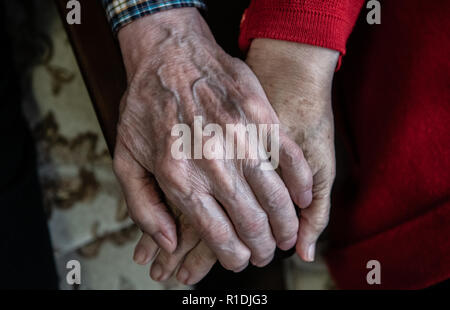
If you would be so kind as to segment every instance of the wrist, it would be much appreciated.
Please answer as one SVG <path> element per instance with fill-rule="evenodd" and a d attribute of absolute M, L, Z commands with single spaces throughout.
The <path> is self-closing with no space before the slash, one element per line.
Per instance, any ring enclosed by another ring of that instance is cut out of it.
<path fill-rule="evenodd" d="M 196 8 L 176 8 L 142 17 L 123 27 L 118 33 L 118 39 L 124 62 L 128 75 L 132 74 L 144 62 L 151 62 L 157 60 L 161 51 L 161 44 L 170 39 L 176 36 L 181 37 L 191 34 L 200 34 L 209 31 L 200 14 Z"/>
<path fill-rule="evenodd" d="M 330 96 L 333 78 L 339 55 L 337 51 L 320 47 L 292 42 L 268 39 L 256 39 L 252 41 L 247 58 L 247 63 L 266 87 L 271 87 L 265 92 L 280 94 L 289 97 L 300 95 L 305 98 L 316 99 L 326 99 Z M 323 102 L 327 100 L 319 100 L 319 102 Z"/>

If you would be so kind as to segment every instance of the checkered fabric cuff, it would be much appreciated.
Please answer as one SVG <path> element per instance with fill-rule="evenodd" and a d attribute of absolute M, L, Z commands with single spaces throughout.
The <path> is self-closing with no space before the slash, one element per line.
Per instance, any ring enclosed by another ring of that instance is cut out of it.
<path fill-rule="evenodd" d="M 101 0 L 106 11 L 107 17 L 114 33 L 118 32 L 120 28 L 137 19 L 144 16 L 165 10 L 184 7 L 195 7 L 205 9 L 206 7 L 204 0 Z"/>

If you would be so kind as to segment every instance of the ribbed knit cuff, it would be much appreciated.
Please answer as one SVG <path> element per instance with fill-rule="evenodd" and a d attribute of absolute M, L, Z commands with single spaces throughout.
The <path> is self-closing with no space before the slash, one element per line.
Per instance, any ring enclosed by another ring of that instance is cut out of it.
<path fill-rule="evenodd" d="M 344 56 L 346 42 L 351 32 L 364 0 L 329 0 L 325 1 L 319 0 L 253 0 L 243 16 L 241 23 L 241 31 L 239 41 L 240 48 L 246 52 L 254 38 L 266 38 L 290 41 L 318 46 L 336 50 Z"/>

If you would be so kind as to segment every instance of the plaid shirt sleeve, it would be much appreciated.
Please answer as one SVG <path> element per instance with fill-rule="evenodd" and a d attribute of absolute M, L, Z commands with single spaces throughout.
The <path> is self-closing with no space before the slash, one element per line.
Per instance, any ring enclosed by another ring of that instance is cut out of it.
<path fill-rule="evenodd" d="M 137 19 L 144 16 L 165 10 L 168 10 L 174 8 L 189 7 L 206 8 L 204 0 L 101 0 L 106 11 L 107 17 L 114 33 L 117 33 L 120 28 Z"/>

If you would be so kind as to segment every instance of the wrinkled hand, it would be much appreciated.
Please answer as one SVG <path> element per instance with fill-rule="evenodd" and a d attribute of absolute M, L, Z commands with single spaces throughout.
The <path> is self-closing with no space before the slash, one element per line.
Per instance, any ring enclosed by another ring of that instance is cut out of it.
<path fill-rule="evenodd" d="M 296 250 L 300 257 L 307 261 L 314 260 L 316 243 L 317 239 L 328 223 L 330 207 L 330 196 L 335 173 L 334 130 L 331 100 L 331 93 L 332 81 L 338 58 L 338 52 L 331 50 L 314 46 L 283 41 L 266 39 L 255 39 L 252 44 L 248 54 L 247 63 L 257 76 L 278 116 L 282 126 L 290 137 L 296 141 L 303 151 L 313 174 L 313 200 L 309 207 L 301 210 L 299 233 L 297 241 Z"/>
<path fill-rule="evenodd" d="M 313 203 L 307 208 L 301 209 L 301 217 L 299 235 L 297 243 L 297 253 L 306 261 L 312 261 L 314 257 L 315 245 L 317 239 L 327 223 L 330 206 L 330 194 L 335 172 L 335 167 L 333 133 L 333 117 L 331 109 L 331 84 L 338 55 L 337 52 L 312 46 L 272 40 L 257 39 L 253 41 L 248 57 L 247 62 L 254 71 L 262 84 L 286 131 L 302 148 L 314 174 L 313 193 Z M 191 285 L 197 283 L 205 276 L 216 261 L 215 256 L 199 237 L 188 223 L 181 220 L 180 231 L 181 244 L 174 254 L 170 254 L 163 250 L 158 254 L 152 267 L 152 276 L 155 280 L 155 264 L 163 275 L 161 279 L 166 279 L 175 271 L 177 266 L 181 265 L 176 277 L 180 282 Z M 151 239 L 144 236 L 137 245 L 136 252 L 148 250 L 155 255 L 157 247 Z M 194 247 L 200 241 L 201 246 Z"/>
<path fill-rule="evenodd" d="M 301 211 L 301 219 L 297 250 L 298 254 L 306 261 L 313 261 L 316 240 L 326 225 L 330 206 L 329 196 L 334 178 L 335 170 L 333 132 L 333 118 L 331 110 L 331 84 L 337 57 L 337 52 L 306 45 L 260 39 L 253 42 L 247 61 L 257 75 L 280 118 L 281 124 L 286 130 L 305 151 L 305 155 L 314 172 L 314 199 L 311 206 Z M 139 261 L 143 264 L 149 263 L 151 257 L 156 257 L 151 274 L 154 279 L 166 280 L 180 266 L 177 277 L 180 282 L 190 285 L 197 283 L 205 276 L 216 261 L 216 257 L 185 220 L 180 215 L 180 245 L 173 254 L 163 250 L 156 256 L 157 246 L 150 237 L 143 236 L 136 247 L 136 253 L 143 251 L 149 252 L 147 261 Z"/>
<path fill-rule="evenodd" d="M 275 171 L 258 169 L 260 162 L 254 160 L 174 159 L 170 150 L 175 139 L 171 134 L 173 125 L 183 123 L 193 128 L 194 116 L 202 116 L 204 123 L 214 123 L 224 128 L 226 124 L 275 124 L 279 122 L 256 77 L 244 63 L 227 55 L 215 42 L 208 28 L 197 11 L 191 8 L 171 10 L 142 18 L 121 29 L 119 39 L 129 82 L 128 89 L 122 100 L 114 160 L 114 169 L 125 195 L 130 216 L 147 235 L 169 254 L 177 250 L 176 224 L 161 195 L 179 209 L 196 230 L 201 239 L 214 253 L 225 268 L 236 271 L 244 269 L 249 261 L 258 266 L 264 266 L 272 259 L 276 244 L 283 249 L 291 248 L 297 240 L 298 222 L 292 201 L 305 208 L 311 201 L 311 172 L 298 145 L 280 131 L 280 166 L 282 179 Z M 238 144 L 248 142 L 237 139 Z"/>

